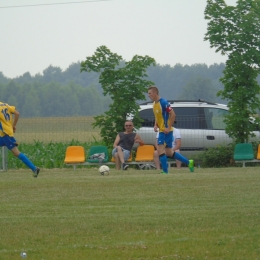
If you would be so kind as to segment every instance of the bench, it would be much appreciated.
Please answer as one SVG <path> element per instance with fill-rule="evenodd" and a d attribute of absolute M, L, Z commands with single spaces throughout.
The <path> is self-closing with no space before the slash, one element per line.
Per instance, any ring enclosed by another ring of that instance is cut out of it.
<path fill-rule="evenodd" d="M 108 161 L 108 153 L 107 148 L 103 146 L 99 146 L 91 147 L 89 154 L 91 155 L 96 153 L 105 152 L 106 156 L 105 160 L 100 163 L 98 159 L 90 160 L 86 161 L 85 151 L 82 146 L 69 146 L 66 151 L 65 159 L 64 161 L 65 165 L 69 166 L 73 166 L 75 172 L 77 166 L 81 166 L 102 165 L 115 165 L 115 162 L 113 156 L 111 161 Z M 126 164 L 131 165 L 138 165 L 139 169 L 156 169 L 153 161 L 153 157 L 154 147 L 150 145 L 138 146 L 136 157 L 134 162 L 132 158 L 132 152 L 130 156 L 131 157 L 127 160 Z M 168 159 L 168 167 L 170 168 L 172 164 L 176 164 L 175 160 Z"/>
<path fill-rule="evenodd" d="M 252 159 L 250 160 L 235 160 L 235 163 L 242 163 L 242 167 L 246 167 L 246 163 L 251 163 L 249 162 L 254 163 L 259 163 L 260 161 L 259 159 Z"/>
<path fill-rule="evenodd" d="M 234 155 L 233 159 L 234 158 L 235 163 L 242 163 L 243 166 L 241 167 L 246 167 L 246 163 L 251 163 L 249 162 L 255 163 L 259 163 L 260 161 L 260 144 L 258 145 L 258 149 L 256 159 L 255 157 L 253 147 L 251 143 L 240 143 L 235 145 Z"/>

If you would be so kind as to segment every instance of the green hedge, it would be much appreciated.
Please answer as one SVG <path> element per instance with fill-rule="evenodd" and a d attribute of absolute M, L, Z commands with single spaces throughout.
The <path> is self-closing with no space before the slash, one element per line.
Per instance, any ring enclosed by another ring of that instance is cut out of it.
<path fill-rule="evenodd" d="M 235 163 L 233 159 L 235 143 L 232 143 L 228 145 L 220 145 L 216 147 L 212 148 L 210 148 L 203 153 L 199 155 L 199 159 L 200 159 L 202 163 L 201 166 L 204 167 L 215 167 L 213 168 L 220 167 L 236 166 L 240 166 L 243 164 L 235 164 Z M 256 157 L 258 145 L 260 141 L 256 141 L 252 143 L 255 153 L 255 157 Z M 255 165 L 255 163 L 252 163 L 251 166 Z"/>

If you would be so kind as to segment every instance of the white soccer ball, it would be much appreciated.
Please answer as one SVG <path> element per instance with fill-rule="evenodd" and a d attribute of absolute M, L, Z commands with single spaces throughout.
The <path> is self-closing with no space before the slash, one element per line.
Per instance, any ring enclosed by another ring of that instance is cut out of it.
<path fill-rule="evenodd" d="M 21 252 L 21 256 L 22 258 L 26 258 L 27 256 L 26 252 Z"/>
<path fill-rule="evenodd" d="M 102 175 L 109 174 L 110 169 L 109 168 L 107 165 L 102 165 L 99 169 L 99 173 Z"/>

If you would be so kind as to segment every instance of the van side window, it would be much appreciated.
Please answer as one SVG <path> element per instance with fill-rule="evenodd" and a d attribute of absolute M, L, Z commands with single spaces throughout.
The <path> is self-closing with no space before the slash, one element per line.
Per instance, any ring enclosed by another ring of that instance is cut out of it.
<path fill-rule="evenodd" d="M 139 112 L 139 117 L 143 119 L 143 122 L 141 124 L 142 127 L 154 127 L 155 120 L 153 112 L 153 109 L 149 108 L 151 109 L 146 109 Z"/>
<path fill-rule="evenodd" d="M 204 110 L 205 118 L 207 126 L 207 129 L 220 130 L 225 130 L 226 126 L 226 124 L 224 121 L 225 115 L 229 114 L 228 113 L 228 111 L 223 109 L 213 108 L 203 108 Z"/>
<path fill-rule="evenodd" d="M 201 119 L 199 115 L 199 108 L 195 107 L 174 107 L 173 109 L 176 115 L 174 126 L 175 127 L 179 129 L 198 129 L 202 128 L 201 125 Z M 202 115 L 203 117 L 205 116 L 203 115 Z"/>

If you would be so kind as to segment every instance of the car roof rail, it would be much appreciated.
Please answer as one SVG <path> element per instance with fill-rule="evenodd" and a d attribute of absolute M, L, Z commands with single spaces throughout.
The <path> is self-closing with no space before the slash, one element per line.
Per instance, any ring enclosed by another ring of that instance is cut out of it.
<path fill-rule="evenodd" d="M 207 101 L 202 99 L 198 99 L 199 102 L 202 102 L 213 105 L 217 105 L 217 103 Z"/>
<path fill-rule="evenodd" d="M 180 103 L 184 102 L 182 103 L 189 102 L 198 102 L 196 103 L 200 102 L 209 104 L 213 105 L 217 105 L 217 104 L 212 102 L 206 101 L 202 99 L 197 99 L 199 100 L 166 100 L 170 103 Z M 144 105 L 151 104 L 154 102 L 152 101 L 146 101 L 148 102 L 141 103 L 138 105 Z"/>

